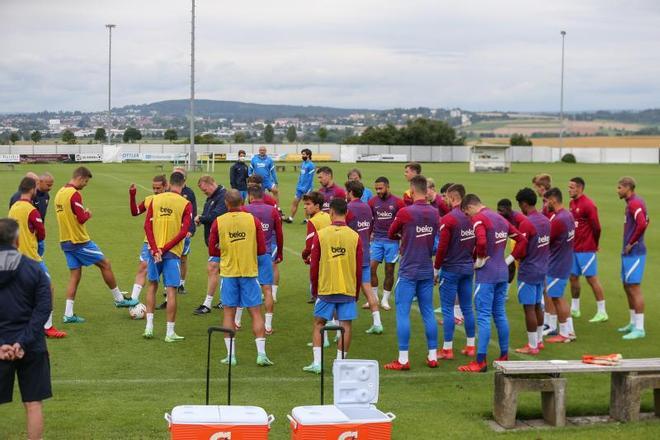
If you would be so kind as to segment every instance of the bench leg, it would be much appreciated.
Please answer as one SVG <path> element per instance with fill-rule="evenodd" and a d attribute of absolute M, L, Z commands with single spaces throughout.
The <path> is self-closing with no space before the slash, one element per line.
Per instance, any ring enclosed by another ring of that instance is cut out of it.
<path fill-rule="evenodd" d="M 495 375 L 495 386 L 493 410 L 493 414 L 495 421 L 503 427 L 509 429 L 514 428 L 516 423 L 517 401 L 517 390 L 513 385 L 511 379 L 498 371 Z"/>
<path fill-rule="evenodd" d="M 654 410 L 656 417 L 660 417 L 660 388 L 656 388 L 653 390 L 654 394 Z"/>
<path fill-rule="evenodd" d="M 552 426 L 562 427 L 566 425 L 566 414 L 565 395 L 566 379 L 558 379 L 553 379 L 553 391 L 545 391 L 541 392 L 542 408 L 543 417 L 546 423 Z"/>
<path fill-rule="evenodd" d="M 639 420 L 641 401 L 641 387 L 639 382 L 634 374 L 626 373 L 612 373 L 610 408 L 610 417 L 618 421 L 624 422 L 637 421 Z"/>

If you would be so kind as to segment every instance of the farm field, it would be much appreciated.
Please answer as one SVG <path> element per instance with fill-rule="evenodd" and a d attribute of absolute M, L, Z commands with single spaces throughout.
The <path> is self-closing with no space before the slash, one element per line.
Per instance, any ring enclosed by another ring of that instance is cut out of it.
<path fill-rule="evenodd" d="M 575 147 L 616 148 L 660 148 L 660 136 L 580 136 L 578 137 L 564 137 L 562 142 L 564 147 L 568 148 Z M 530 138 L 534 146 L 560 147 L 560 141 L 558 137 L 542 137 L 538 138 Z M 495 138 L 481 138 L 482 143 L 493 144 L 509 144 L 509 138 L 503 137 L 497 137 Z"/>
<path fill-rule="evenodd" d="M 86 324 L 65 326 L 61 322 L 68 271 L 57 241 L 56 217 L 51 207 L 46 220 L 48 234 L 45 258 L 57 292 L 55 307 L 56 326 L 69 332 L 67 339 L 49 341 L 54 397 L 45 403 L 46 439 L 164 439 L 169 437 L 163 415 L 179 404 L 203 404 L 207 327 L 220 324 L 220 312 L 198 317 L 191 314 L 205 296 L 207 255 L 201 231 L 194 237 L 186 286 L 188 294 L 178 296 L 177 334 L 187 337 L 181 344 L 164 344 L 165 320 L 162 310 L 155 313 L 155 340 L 142 340 L 144 321 L 131 321 L 125 308 L 116 310 L 96 268 L 84 269 L 75 311 L 87 319 Z M 514 164 L 511 174 L 468 174 L 468 164 L 423 164 L 423 174 L 434 178 L 439 186 L 446 182 L 461 182 L 492 208 L 501 197 L 514 198 L 517 189 L 531 185 L 531 176 L 548 171 L 565 194 L 568 178 L 580 175 L 587 181 L 586 193 L 598 204 L 603 231 L 598 264 L 610 320 L 602 324 L 587 323 L 596 308 L 590 289 L 583 282 L 582 318 L 575 320 L 577 342 L 560 346 L 547 345 L 539 359 L 577 359 L 584 353 L 621 353 L 626 358 L 660 356 L 660 299 L 658 295 L 660 232 L 654 220 L 660 217 L 660 167 L 650 165 Z M 307 304 L 308 268 L 299 257 L 306 237 L 300 210 L 295 224 L 284 224 L 285 251 L 274 321 L 275 333 L 267 339 L 267 352 L 276 365 L 265 369 L 254 364 L 256 354 L 247 314 L 237 338 L 238 366 L 233 370 L 233 405 L 257 405 L 276 416 L 270 439 L 289 439 L 287 415 L 294 406 L 319 403 L 319 377 L 301 371 L 310 362 L 311 306 Z M 493 438 L 494 434 L 486 424 L 492 412 L 493 372 L 471 375 L 455 371 L 466 359 L 459 354 L 454 361 L 441 361 L 438 370 L 425 367 L 426 343 L 419 313 L 412 312 L 411 372 L 380 371 L 379 410 L 395 412 L 393 439 Z M 149 195 L 152 176 L 159 173 L 152 164 L 92 164 L 93 179 L 83 193 L 84 205 L 94 213 L 88 225 L 91 237 L 111 260 L 121 289 L 130 291 L 143 238 L 143 217 L 132 218 L 128 202 L 128 185 L 136 183 L 139 197 Z M 632 175 L 638 180 L 638 192 L 646 200 L 651 221 L 646 237 L 649 252 L 644 281 L 647 335 L 645 340 L 623 341 L 616 329 L 628 321 L 628 309 L 618 277 L 624 203 L 616 197 L 616 182 L 621 175 Z M 552 439 L 575 438 L 660 439 L 660 419 L 626 425 L 614 424 L 502 434 L 505 439 L 534 438 Z M 370 314 L 362 309 L 354 327 L 354 338 L 349 358 L 376 359 L 382 365 L 396 358 L 397 349 L 394 311 L 382 312 L 386 332 L 381 337 L 364 334 L 371 323 Z M 568 375 L 567 406 L 569 416 L 607 414 L 610 376 L 604 375 Z M 56 181 L 52 194 L 67 181 L 75 165 L 18 165 L 15 170 L 0 173 L 0 200 L 7 201 L 26 171 L 51 171 Z M 17 387 L 13 403 L 0 406 L 0 439 L 25 439 L 24 413 Z M 406 189 L 402 164 L 358 164 L 367 185 L 383 174 L 391 180 L 393 193 L 400 195 Z M 213 403 L 226 403 L 226 367 L 218 363 L 225 355 L 224 344 L 214 340 L 211 395 Z M 522 311 L 512 290 L 507 307 L 511 330 L 511 349 L 522 346 L 526 341 Z M 288 212 L 298 174 L 289 171 L 280 174 L 281 205 Z M 519 415 L 524 418 L 541 418 L 539 395 L 528 393 L 520 398 Z M 337 182 L 343 182 L 351 164 L 332 164 Z M 195 186 L 201 173 L 191 173 L 187 182 L 195 189 L 200 209 L 205 196 Z M 216 166 L 216 180 L 227 186 L 229 164 Z M 652 411 L 652 393 L 644 394 L 642 411 Z M 454 347 L 462 347 L 466 338 L 459 326 Z M 330 375 L 326 377 L 326 403 L 332 394 Z M 491 361 L 499 354 L 494 341 L 488 354 Z M 326 359 L 333 358 L 337 351 L 332 347 L 326 351 Z M 511 360 L 529 359 L 511 352 Z"/>

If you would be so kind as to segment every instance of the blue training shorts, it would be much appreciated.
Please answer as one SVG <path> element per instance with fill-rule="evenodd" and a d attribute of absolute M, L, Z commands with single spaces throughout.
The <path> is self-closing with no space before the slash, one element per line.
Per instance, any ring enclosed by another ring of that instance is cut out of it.
<path fill-rule="evenodd" d="M 575 252 L 573 257 L 573 261 L 571 271 L 571 275 L 576 276 L 580 276 L 591 277 L 597 275 L 597 257 L 595 252 Z"/>
<path fill-rule="evenodd" d="M 72 270 L 87 266 L 93 265 L 105 259 L 104 255 L 100 248 L 92 241 L 78 245 L 73 245 L 71 250 L 64 250 L 68 268 Z"/>
<path fill-rule="evenodd" d="M 546 291 L 549 297 L 554 298 L 561 298 L 564 294 L 564 293 L 568 280 L 569 279 L 555 278 L 548 276 L 546 278 Z"/>
<path fill-rule="evenodd" d="M 521 305 L 534 305 L 541 304 L 543 295 L 543 290 L 544 286 L 543 283 L 534 284 L 518 281 L 518 300 Z"/>
<path fill-rule="evenodd" d="M 182 254 L 182 256 L 186 256 L 190 253 L 191 247 L 191 238 L 193 237 L 186 237 L 184 240 L 184 244 Z"/>
<path fill-rule="evenodd" d="M 274 280 L 273 273 L 273 267 L 272 258 L 270 254 L 266 253 L 266 254 L 257 256 L 258 268 L 258 281 L 260 285 L 272 285 Z"/>
<path fill-rule="evenodd" d="M 371 242 L 370 251 L 371 261 L 376 261 L 380 263 L 384 262 L 387 263 L 397 263 L 399 256 L 399 244 L 397 241 L 378 239 Z"/>
<path fill-rule="evenodd" d="M 220 257 L 211 256 L 208 258 L 208 262 L 220 263 Z"/>
<path fill-rule="evenodd" d="M 622 282 L 625 284 L 641 284 L 645 267 L 646 255 L 622 255 L 621 276 Z"/>
<path fill-rule="evenodd" d="M 262 304 L 261 291 L 259 284 L 256 277 L 222 277 L 221 286 L 221 300 L 224 305 L 230 307 L 254 307 Z"/>
<path fill-rule="evenodd" d="M 158 282 L 162 275 L 164 287 L 179 287 L 181 278 L 180 263 L 180 258 L 166 258 L 157 264 L 151 255 L 148 261 L 147 274 L 148 280 L 151 282 Z"/>
<path fill-rule="evenodd" d="M 370 283 L 371 281 L 371 271 L 370 266 L 363 266 L 362 269 L 362 283 Z"/>
<path fill-rule="evenodd" d="M 312 190 L 310 189 L 306 190 L 298 188 L 296 188 L 296 199 L 301 200 L 305 194 L 309 194 Z"/>
<path fill-rule="evenodd" d="M 139 260 L 142 262 L 148 262 L 151 257 L 151 255 L 148 244 L 147 242 L 144 242 L 140 251 Z"/>
<path fill-rule="evenodd" d="M 324 301 L 322 298 L 317 298 L 314 309 L 314 316 L 328 321 L 333 320 L 335 316 L 340 321 L 351 321 L 357 319 L 358 313 L 356 303 L 354 300 L 349 302 L 337 303 Z"/>

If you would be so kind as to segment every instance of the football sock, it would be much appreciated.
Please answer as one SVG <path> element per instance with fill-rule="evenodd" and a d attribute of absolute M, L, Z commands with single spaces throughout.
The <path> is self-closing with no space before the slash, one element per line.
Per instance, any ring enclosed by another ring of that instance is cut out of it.
<path fill-rule="evenodd" d="M 528 343 L 531 348 L 537 348 L 538 344 L 537 333 L 538 335 L 537 331 L 532 331 L 534 332 L 527 332 L 528 339 Z"/>
<path fill-rule="evenodd" d="M 454 315 L 455 317 L 460 319 L 464 319 L 464 317 L 459 305 L 454 305 Z"/>
<path fill-rule="evenodd" d="M 569 332 L 569 333 L 574 334 L 575 334 L 575 330 L 573 324 L 573 318 L 568 316 L 567 321 Z"/>
<path fill-rule="evenodd" d="M 328 334 L 329 333 L 325 332 L 323 334 L 323 345 L 329 345 Z"/>
<path fill-rule="evenodd" d="M 313 363 L 316 365 L 320 365 L 321 363 L 321 355 L 322 347 L 313 347 Z"/>
<path fill-rule="evenodd" d="M 149 331 L 153 331 L 153 327 L 154 315 L 153 313 L 146 313 L 146 323 L 145 330 Z"/>
<path fill-rule="evenodd" d="M 265 316 L 265 329 L 269 331 L 272 330 L 272 324 L 273 314 L 271 313 L 266 313 Z"/>
<path fill-rule="evenodd" d="M 256 338 L 255 341 L 257 352 L 260 355 L 265 355 L 266 353 L 265 349 L 266 343 L 266 339 L 264 338 Z"/>
<path fill-rule="evenodd" d="M 65 311 L 64 315 L 68 317 L 70 317 L 74 315 L 74 300 L 71 300 L 67 299 L 65 305 Z"/>
<path fill-rule="evenodd" d="M 380 298 L 379 297 L 379 294 L 378 287 L 372 287 L 373 294 L 375 295 L 376 299 Z"/>
<path fill-rule="evenodd" d="M 559 323 L 559 333 L 561 336 L 568 337 L 569 333 L 569 326 L 568 322 L 564 322 L 566 323 Z"/>
<path fill-rule="evenodd" d="M 632 309 L 629 310 L 630 318 L 630 324 L 633 325 L 635 324 L 635 311 Z"/>
<path fill-rule="evenodd" d="M 389 302 L 390 294 L 391 296 L 391 291 L 383 290 L 383 294 L 382 301 L 385 303 Z"/>
<path fill-rule="evenodd" d="M 573 298 L 571 302 L 571 311 L 579 311 L 580 309 L 580 299 L 578 298 Z"/>
<path fill-rule="evenodd" d="M 644 313 L 639 313 L 641 314 L 635 314 L 635 329 L 643 331 L 644 329 Z"/>
<path fill-rule="evenodd" d="M 272 297 L 274 302 L 278 301 L 277 300 L 277 297 L 278 285 L 272 285 Z"/>
<path fill-rule="evenodd" d="M 122 301 L 124 298 L 121 292 L 118 287 L 113 288 L 115 289 L 111 289 L 111 293 L 113 296 L 115 301 Z"/>
<path fill-rule="evenodd" d="M 186 286 L 185 285 L 185 279 L 181 279 L 180 282 L 179 286 L 182 287 Z"/>
<path fill-rule="evenodd" d="M 551 315 L 550 316 L 549 321 L 549 325 L 551 329 L 557 329 L 558 321 L 558 316 L 555 314 Z"/>
<path fill-rule="evenodd" d="M 453 348 L 453 341 L 444 341 L 443 344 L 443 350 L 452 350 Z M 469 343 L 466 345 L 470 345 Z"/>
<path fill-rule="evenodd" d="M 543 342 L 543 327 L 542 325 L 537 327 L 537 343 L 539 343 Z"/>
<path fill-rule="evenodd" d="M 209 295 L 207 294 L 204 301 L 203 305 L 208 308 L 211 308 L 213 299 L 214 297 L 213 295 Z"/>
<path fill-rule="evenodd" d="M 236 342 L 235 337 L 232 345 L 231 340 L 231 338 L 226 338 L 224 339 L 228 356 L 235 357 L 236 347 Z M 230 344 L 231 346 L 231 354 L 230 351 Z"/>
<path fill-rule="evenodd" d="M 376 326 L 382 326 L 380 312 L 378 311 L 374 311 L 376 312 L 372 312 L 373 321 L 373 325 Z"/>
<path fill-rule="evenodd" d="M 598 313 L 602 313 L 604 314 L 606 313 L 606 309 L 605 300 L 601 300 L 603 301 L 597 301 L 597 309 Z"/>
<path fill-rule="evenodd" d="M 467 340 L 466 345 L 471 347 L 475 346 L 475 337 L 468 337 Z"/>
<path fill-rule="evenodd" d="M 398 360 L 400 364 L 404 364 L 408 363 L 409 359 L 409 353 L 406 349 L 405 351 L 399 351 L 399 356 Z"/>
<path fill-rule="evenodd" d="M 242 307 L 238 307 L 236 310 L 235 317 L 234 321 L 237 326 L 240 326 L 242 317 L 243 309 Z"/>
<path fill-rule="evenodd" d="M 482 363 L 486 361 L 486 357 L 487 355 L 485 353 L 483 354 L 478 353 L 477 356 L 476 360 L 478 363 Z"/>
<path fill-rule="evenodd" d="M 52 323 L 53 312 L 51 311 L 48 319 L 44 325 L 44 329 L 48 329 L 52 327 L 53 324 Z"/>
<path fill-rule="evenodd" d="M 428 352 L 428 360 L 431 361 L 437 361 L 437 349 L 429 349 Z"/>
<path fill-rule="evenodd" d="M 173 336 L 175 333 L 174 329 L 175 327 L 175 322 L 167 322 L 166 325 L 166 336 Z"/>
<path fill-rule="evenodd" d="M 134 284 L 133 287 L 131 295 L 131 298 L 134 300 L 139 300 L 139 297 L 143 286 L 139 284 Z"/>
<path fill-rule="evenodd" d="M 342 354 L 342 350 L 337 350 L 337 355 L 336 359 L 338 360 L 342 360 L 342 359 L 347 357 L 347 352 L 343 352 L 343 357 Z"/>

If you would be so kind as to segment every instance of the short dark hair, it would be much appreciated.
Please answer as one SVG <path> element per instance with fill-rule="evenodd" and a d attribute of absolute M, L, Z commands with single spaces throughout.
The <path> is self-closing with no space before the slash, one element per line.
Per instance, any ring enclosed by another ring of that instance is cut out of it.
<path fill-rule="evenodd" d="M 545 191 L 544 197 L 547 199 L 551 198 L 555 198 L 559 203 L 563 203 L 563 198 L 562 193 L 560 189 L 556 187 L 552 187 L 554 188 L 550 188 L 546 193 Z"/>
<path fill-rule="evenodd" d="M 251 184 L 253 185 L 248 185 L 247 189 L 248 195 L 252 196 L 258 199 L 260 199 L 264 197 L 264 190 L 262 185 Z"/>
<path fill-rule="evenodd" d="M 505 208 L 512 209 L 512 203 L 510 199 L 506 198 L 499 200 L 497 204 L 497 208 Z"/>
<path fill-rule="evenodd" d="M 440 188 L 440 192 L 441 194 L 445 194 L 450 187 L 454 185 L 453 183 L 446 183 Z"/>
<path fill-rule="evenodd" d="M 24 177 L 21 181 L 18 189 L 21 194 L 26 194 L 32 190 L 36 188 L 36 184 L 35 180 L 29 177 Z"/>
<path fill-rule="evenodd" d="M 250 183 L 261 185 L 263 184 L 263 178 L 261 175 L 255 174 L 253 174 L 247 178 L 247 182 Z"/>
<path fill-rule="evenodd" d="M 72 176 L 74 179 L 77 178 L 92 178 L 92 174 L 90 170 L 87 168 L 83 166 L 82 166 L 75 169 Z"/>
<path fill-rule="evenodd" d="M 170 185 L 179 186 L 183 186 L 185 183 L 185 178 L 184 174 L 178 171 L 174 171 L 170 176 Z"/>
<path fill-rule="evenodd" d="M 350 181 L 350 180 L 345 183 L 345 187 L 347 191 L 347 192 L 351 193 L 354 197 L 361 198 L 364 193 L 364 186 L 362 182 L 358 181 Z"/>
<path fill-rule="evenodd" d="M 538 199 L 536 193 L 533 189 L 527 187 L 518 191 L 516 195 L 516 200 L 519 204 L 523 202 L 530 206 L 535 206 Z"/>
<path fill-rule="evenodd" d="M 347 178 L 350 178 L 350 175 L 354 173 L 356 173 L 361 180 L 362 178 L 362 174 L 360 170 L 356 168 L 352 168 L 347 174 Z"/>
<path fill-rule="evenodd" d="M 323 195 L 317 191 L 313 191 L 303 195 L 303 201 L 309 201 L 318 206 L 321 207 L 323 206 L 325 200 Z"/>
<path fill-rule="evenodd" d="M 618 182 L 619 185 L 624 186 L 634 191 L 636 187 L 636 182 L 634 178 L 629 176 L 625 176 L 621 178 L 620 178 Z"/>
<path fill-rule="evenodd" d="M 346 215 L 347 211 L 347 203 L 345 199 L 339 198 L 335 198 L 331 200 L 329 208 L 331 210 L 338 215 Z"/>
<path fill-rule="evenodd" d="M 570 179 L 570 181 L 575 183 L 579 186 L 583 188 L 587 185 L 586 184 L 583 178 L 579 177 L 574 177 Z"/>
<path fill-rule="evenodd" d="M 240 156 L 242 152 L 243 155 L 246 155 L 246 151 L 242 149 L 240 150 L 239 150 L 237 154 L 239 155 L 237 156 Z"/>
<path fill-rule="evenodd" d="M 389 186 L 390 184 L 390 182 L 388 178 L 384 176 L 381 176 L 377 178 L 374 183 L 383 183 Z"/>
<path fill-rule="evenodd" d="M 410 179 L 410 186 L 420 193 L 426 193 L 427 189 L 427 180 L 424 176 L 420 175 L 417 175 Z"/>
<path fill-rule="evenodd" d="M 167 179 L 165 175 L 163 174 L 159 175 L 157 175 L 153 177 L 152 182 L 158 182 L 162 183 L 165 187 L 167 184 Z"/>
<path fill-rule="evenodd" d="M 465 187 L 461 184 L 452 184 L 446 191 L 447 194 L 452 193 L 457 193 L 460 197 L 462 200 L 466 195 L 466 191 Z"/>
<path fill-rule="evenodd" d="M 409 162 L 411 163 L 407 163 L 404 168 L 409 168 L 413 170 L 418 174 L 421 174 L 422 170 L 422 167 L 420 163 L 416 162 Z"/>
<path fill-rule="evenodd" d="M 14 219 L 8 218 L 2 218 L 0 221 L 0 245 L 5 246 L 13 246 L 14 243 L 18 236 L 19 225 Z"/>
<path fill-rule="evenodd" d="M 333 176 L 333 172 L 331 168 L 327 166 L 322 166 L 317 169 L 317 174 L 323 173 L 328 174 L 331 176 Z"/>
<path fill-rule="evenodd" d="M 301 154 L 304 153 L 305 153 L 309 156 L 310 160 L 312 157 L 312 151 L 308 148 L 306 148 L 301 150 Z"/>
<path fill-rule="evenodd" d="M 461 205 L 461 209 L 464 210 L 469 206 L 472 206 L 476 205 L 481 204 L 481 201 L 479 197 L 475 194 L 467 194 L 462 200 Z"/>

